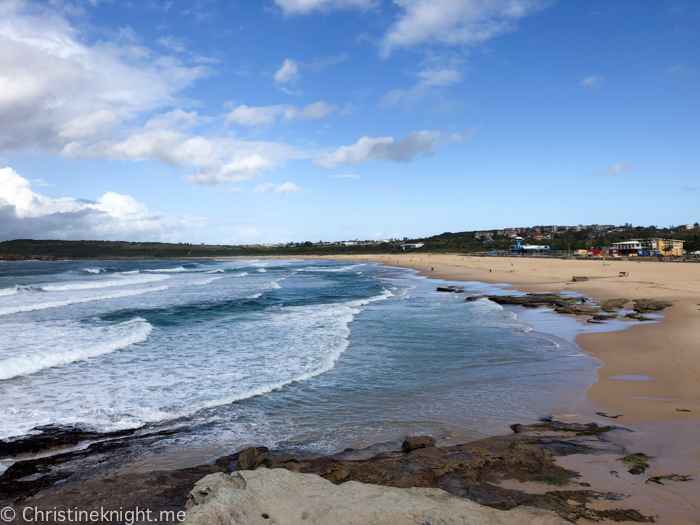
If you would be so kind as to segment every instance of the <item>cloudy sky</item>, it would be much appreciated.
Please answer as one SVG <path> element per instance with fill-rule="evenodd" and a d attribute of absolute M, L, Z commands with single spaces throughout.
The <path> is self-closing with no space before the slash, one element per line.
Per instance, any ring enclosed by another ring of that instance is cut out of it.
<path fill-rule="evenodd" d="M 156 240 L 217 243 L 252 243 L 426 236 L 440 232 L 539 224 L 620 223 L 671 225 L 700 220 L 700 4 L 695 0 L 654 1 L 618 0 L 263 0 L 256 2 L 225 0 L 1 0 L 0 5 L 0 240 L 22 238 Z"/>

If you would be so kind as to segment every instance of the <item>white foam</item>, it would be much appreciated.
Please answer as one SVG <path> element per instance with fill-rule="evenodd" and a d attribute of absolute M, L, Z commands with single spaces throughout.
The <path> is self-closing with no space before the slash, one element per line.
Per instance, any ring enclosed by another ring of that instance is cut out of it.
<path fill-rule="evenodd" d="M 135 319 L 104 329 L 101 339 L 107 340 L 98 344 L 55 352 L 51 351 L 35 354 L 25 354 L 0 360 L 0 381 L 34 373 L 44 369 L 60 366 L 113 352 L 120 349 L 145 341 L 154 327 L 142 318 Z"/>
<path fill-rule="evenodd" d="M 140 276 L 123 278 L 113 280 L 103 281 L 75 282 L 70 282 L 62 284 L 46 285 L 41 285 L 40 288 L 45 291 L 65 291 L 72 290 L 95 289 L 110 287 L 138 284 L 162 281 L 170 278 L 169 276 L 151 275 L 153 276 L 143 275 L 138 275 Z"/>
<path fill-rule="evenodd" d="M 67 306 L 73 304 L 119 298 L 140 295 L 146 293 L 162 291 L 168 289 L 168 285 L 135 290 L 128 290 L 115 293 L 96 296 L 55 301 L 43 303 L 39 303 L 0 308 L 0 315 L 9 315 L 19 313 L 58 307 Z"/>
<path fill-rule="evenodd" d="M 174 268 L 156 269 L 149 269 L 143 270 L 144 272 L 157 273 L 172 273 L 187 272 L 188 270 L 181 266 L 179 267 Z"/>
<path fill-rule="evenodd" d="M 264 268 L 259 268 L 258 267 L 257 272 L 264 273 L 268 271 Z"/>
<path fill-rule="evenodd" d="M 199 285 L 205 285 L 220 279 L 225 278 L 222 276 L 216 276 L 218 277 L 213 277 L 202 279 L 184 284 L 184 286 Z"/>

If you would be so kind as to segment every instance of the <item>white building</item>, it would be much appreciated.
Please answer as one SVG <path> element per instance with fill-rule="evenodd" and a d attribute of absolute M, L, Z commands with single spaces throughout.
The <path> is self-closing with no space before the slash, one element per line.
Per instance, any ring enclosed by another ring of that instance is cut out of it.
<path fill-rule="evenodd" d="M 409 243 L 407 244 L 402 244 L 400 245 L 402 249 L 402 250 L 411 249 L 418 249 L 424 246 L 424 243 Z"/>

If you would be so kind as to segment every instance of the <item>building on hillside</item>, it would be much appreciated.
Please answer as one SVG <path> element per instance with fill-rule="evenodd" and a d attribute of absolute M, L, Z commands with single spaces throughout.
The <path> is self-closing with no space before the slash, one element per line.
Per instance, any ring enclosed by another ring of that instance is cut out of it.
<path fill-rule="evenodd" d="M 689 224 L 685 225 L 681 225 L 671 229 L 673 230 L 671 231 L 682 232 L 697 229 L 693 224 Z"/>
<path fill-rule="evenodd" d="M 552 226 L 543 226 L 541 229 L 542 232 L 551 233 L 556 233 L 558 230 L 558 226 L 554 225 L 550 225 Z"/>
<path fill-rule="evenodd" d="M 402 244 L 400 245 L 401 249 L 405 251 L 407 249 L 418 249 L 423 247 L 425 243 L 405 243 L 407 244 Z"/>

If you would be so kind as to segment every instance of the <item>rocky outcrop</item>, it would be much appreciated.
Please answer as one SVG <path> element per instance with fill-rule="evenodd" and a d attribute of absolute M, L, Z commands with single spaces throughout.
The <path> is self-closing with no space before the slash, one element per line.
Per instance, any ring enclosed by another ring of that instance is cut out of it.
<path fill-rule="evenodd" d="M 673 303 L 667 301 L 647 299 L 638 299 L 634 301 L 634 310 L 639 313 L 655 312 L 664 310 L 666 308 L 673 306 Z"/>
<path fill-rule="evenodd" d="M 402 449 L 407 453 L 409 453 L 415 450 L 423 448 L 434 447 L 436 440 L 429 436 L 413 436 L 415 437 L 410 437 L 405 440 L 402 445 Z"/>
<path fill-rule="evenodd" d="M 461 286 L 451 285 L 453 286 L 443 287 L 437 287 L 436 291 L 440 292 L 455 293 L 465 293 L 463 288 L 465 287 Z"/>
<path fill-rule="evenodd" d="M 517 305 L 532 308 L 557 306 L 562 307 L 575 304 L 581 300 L 549 293 L 542 293 L 540 294 L 512 295 L 497 296 L 493 295 L 486 296 L 486 298 L 501 305 Z M 467 300 L 473 300 L 471 297 Z"/>
<path fill-rule="evenodd" d="M 599 314 L 602 310 L 598 307 L 592 306 L 585 304 L 571 304 L 559 307 L 555 307 L 555 311 L 562 314 L 583 315 L 592 315 Z"/>
<path fill-rule="evenodd" d="M 451 495 L 440 489 L 413 488 L 403 489 L 353 482 L 336 485 L 315 475 L 294 473 L 281 469 L 260 469 L 262 470 L 237 472 L 232 475 L 212 474 L 200 480 L 190 494 L 187 504 L 188 512 L 182 525 L 302 525 L 324 525 L 333 524 L 356 525 L 389 525 L 410 524 L 435 525 L 439 524 L 452 525 L 476 524 L 485 525 L 519 525 L 525 523 L 533 525 L 563 525 L 568 522 L 549 511 L 525 507 L 521 507 L 508 511 L 500 511 Z"/>
<path fill-rule="evenodd" d="M 600 303 L 597 304 L 601 307 L 602 311 L 610 313 L 616 312 L 623 308 L 625 304 L 626 304 L 630 301 L 625 298 L 619 298 L 617 299 L 610 299 L 598 302 Z"/>
<path fill-rule="evenodd" d="M 270 454 L 266 448 L 260 448 L 250 447 L 240 452 L 237 462 L 237 470 L 254 470 L 262 466 L 267 467 L 269 464 L 268 458 Z"/>

